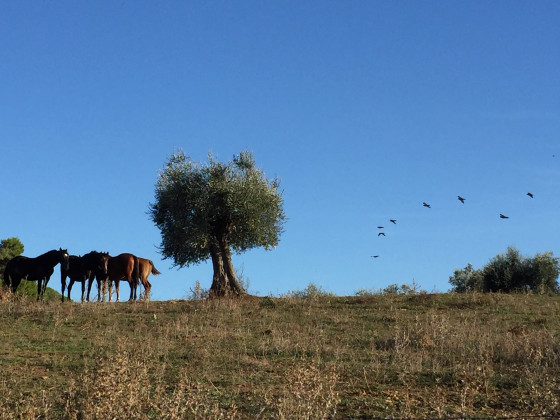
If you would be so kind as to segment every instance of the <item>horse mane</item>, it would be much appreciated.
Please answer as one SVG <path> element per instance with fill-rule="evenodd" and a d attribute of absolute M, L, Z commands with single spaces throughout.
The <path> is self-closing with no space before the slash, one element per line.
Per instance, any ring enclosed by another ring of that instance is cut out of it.
<path fill-rule="evenodd" d="M 53 250 L 48 251 L 43 254 L 42 254 L 35 258 L 45 257 L 44 256 L 50 255 L 49 256 L 60 252 L 60 250 L 53 249 Z"/>
<path fill-rule="evenodd" d="M 101 252 L 94 250 L 84 255 L 106 255 L 110 257 L 110 254 L 107 252 Z"/>
<path fill-rule="evenodd" d="M 68 252 L 65 250 L 60 249 L 58 250 L 54 249 L 49 251 L 48 251 L 36 257 L 35 258 L 35 259 L 40 260 L 46 260 L 57 259 L 58 261 L 59 254 L 62 252 Z"/>

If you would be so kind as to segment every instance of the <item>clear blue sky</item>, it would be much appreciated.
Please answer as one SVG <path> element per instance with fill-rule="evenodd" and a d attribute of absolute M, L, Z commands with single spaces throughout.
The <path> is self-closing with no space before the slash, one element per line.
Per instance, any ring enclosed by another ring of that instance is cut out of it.
<path fill-rule="evenodd" d="M 0 172 L 2 195 L 0 240 L 17 235 L 25 245 L 25 256 L 35 256 L 60 246 L 79 256 L 91 251 L 128 252 L 153 260 L 163 275 L 152 277 L 154 300 L 185 298 L 198 279 L 206 289 L 211 285 L 211 263 L 177 270 L 158 253 L 160 234 L 147 215 L 157 176 L 169 155 L 181 147 L 192 159 L 205 161 L 209 150 L 224 162 L 244 149 L 252 150 L 259 168 L 280 178 L 288 221 L 278 247 L 274 251 L 254 250 L 234 257 L 234 264 L 249 281 L 250 293 L 277 295 L 306 288 L 310 282 L 339 295 L 351 295 L 360 289 L 379 289 L 394 283 L 416 283 L 427 291 L 447 291 L 453 270 L 471 263 L 478 269 L 512 244 L 527 256 L 551 250 L 559 257 L 560 105 L 560 3 L 553 1 L 121 1 L 1 2 L 0 7 Z M 60 289 L 58 267 L 48 285 Z M 385 237 L 378 237 L 378 226 L 384 226 Z M 467 198 L 462 205 L 456 195 Z"/>

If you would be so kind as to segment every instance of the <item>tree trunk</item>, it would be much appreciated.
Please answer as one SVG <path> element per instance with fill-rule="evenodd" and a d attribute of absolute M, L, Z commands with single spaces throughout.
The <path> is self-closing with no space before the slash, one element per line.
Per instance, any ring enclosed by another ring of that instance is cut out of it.
<path fill-rule="evenodd" d="M 243 294 L 244 292 L 236 277 L 231 258 L 231 253 L 229 246 L 225 237 L 222 238 L 210 247 L 210 251 L 213 265 L 213 281 L 210 290 L 211 297 L 239 296 Z"/>
<path fill-rule="evenodd" d="M 213 226 L 213 236 L 210 246 L 210 252 L 212 260 L 214 273 L 212 285 L 210 289 L 210 295 L 215 297 L 232 296 L 241 296 L 244 292 L 236 277 L 231 257 L 231 253 L 228 238 L 228 234 L 231 228 L 231 221 L 225 218 L 221 218 L 214 221 Z"/>

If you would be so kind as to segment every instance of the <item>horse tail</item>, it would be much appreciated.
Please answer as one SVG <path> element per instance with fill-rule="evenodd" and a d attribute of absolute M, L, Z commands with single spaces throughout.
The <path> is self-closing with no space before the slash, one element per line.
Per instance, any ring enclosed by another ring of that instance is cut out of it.
<path fill-rule="evenodd" d="M 150 263 L 152 268 L 151 273 L 155 275 L 158 275 L 162 273 L 160 272 L 156 269 L 156 268 L 154 264 L 150 259 L 149 261 Z"/>
<path fill-rule="evenodd" d="M 65 282 L 67 276 L 70 268 L 70 263 L 69 261 L 68 267 L 65 267 L 62 263 L 60 266 L 61 282 Z M 65 268 L 69 268 L 67 269 Z"/>
<path fill-rule="evenodd" d="M 139 262 L 137 256 L 133 255 L 134 263 L 133 273 L 132 274 L 135 287 L 139 284 L 140 272 L 139 266 Z"/>
<path fill-rule="evenodd" d="M 66 286 L 66 281 L 67 275 L 66 270 L 65 270 L 63 265 L 61 263 L 60 267 L 61 281 L 61 299 L 63 303 L 64 301 L 64 297 Z"/>

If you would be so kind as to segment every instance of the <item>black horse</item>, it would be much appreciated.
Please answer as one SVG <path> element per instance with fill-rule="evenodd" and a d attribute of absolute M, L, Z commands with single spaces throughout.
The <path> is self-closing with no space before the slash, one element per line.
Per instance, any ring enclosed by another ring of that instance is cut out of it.
<path fill-rule="evenodd" d="M 87 299 L 89 302 L 89 296 L 91 288 L 91 280 L 96 276 L 103 278 L 107 277 L 107 266 L 109 258 L 109 254 L 93 251 L 81 257 L 73 256 L 69 256 L 69 266 L 68 270 L 61 269 L 62 301 L 64 301 L 64 295 L 66 284 L 66 277 L 70 277 L 70 281 L 68 285 L 68 300 L 70 300 L 70 295 L 73 284 L 77 281 L 81 282 L 82 286 L 82 290 L 81 301 L 84 302 L 86 280 L 90 278 Z"/>
<path fill-rule="evenodd" d="M 12 292 L 16 291 L 22 279 L 30 281 L 37 281 L 37 300 L 42 300 L 49 280 L 54 270 L 54 266 L 60 263 L 62 269 L 68 270 L 69 256 L 67 250 L 58 249 L 60 250 L 52 250 L 35 258 L 31 258 L 23 256 L 18 256 L 8 261 L 4 273 L 4 281 L 6 285 L 11 288 Z"/>
<path fill-rule="evenodd" d="M 84 299 L 84 288 L 85 281 L 87 277 L 87 272 L 84 267 L 82 263 L 82 258 L 74 255 L 70 255 L 68 261 L 69 262 L 67 270 L 61 269 L 61 288 L 62 302 L 64 302 L 64 298 L 66 286 L 66 278 L 69 276 L 70 280 L 68 287 L 68 300 L 70 300 L 70 294 L 72 286 L 75 281 L 78 281 L 82 283 L 82 303 Z"/>
<path fill-rule="evenodd" d="M 108 272 L 108 262 L 111 257 L 108 252 L 101 252 L 92 251 L 82 257 L 86 266 L 88 270 L 88 284 L 87 301 L 90 301 L 90 294 L 92 285 L 94 278 L 101 279 L 106 279 Z"/>

